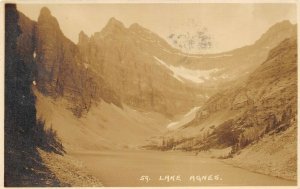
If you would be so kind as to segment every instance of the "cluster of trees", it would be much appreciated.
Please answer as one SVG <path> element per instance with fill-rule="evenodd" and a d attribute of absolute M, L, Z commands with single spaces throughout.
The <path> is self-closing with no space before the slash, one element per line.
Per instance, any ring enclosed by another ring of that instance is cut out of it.
<path fill-rule="evenodd" d="M 179 149 L 186 151 L 191 151 L 197 149 L 197 146 L 200 145 L 205 142 L 208 138 L 210 134 L 210 133 L 207 129 L 204 133 L 203 131 L 202 133 L 199 137 L 185 138 L 176 139 L 169 137 L 171 138 L 163 138 L 162 141 L 161 146 L 159 146 L 159 149 L 164 151 L 167 150 L 171 150 L 176 148 Z M 180 148 L 179 146 L 180 144 Z"/>
<path fill-rule="evenodd" d="M 237 143 L 239 139 L 239 136 L 241 132 L 239 129 L 234 128 L 233 121 L 231 118 L 230 120 L 226 121 L 223 123 L 218 127 L 214 130 L 213 134 L 216 135 L 217 139 L 219 144 L 223 145 L 225 147 L 231 146 Z"/>
<path fill-rule="evenodd" d="M 175 148 L 177 144 L 178 145 L 180 142 L 181 141 L 177 141 L 173 138 L 163 138 L 161 148 L 161 150 L 165 151 L 167 150 L 171 150 Z"/>
<path fill-rule="evenodd" d="M 199 150 L 197 151 L 207 150 L 213 147 L 218 148 L 232 147 L 232 154 L 237 152 L 250 144 L 259 140 L 266 134 L 271 134 L 275 133 L 280 132 L 287 129 L 290 125 L 291 120 L 293 115 L 291 107 L 287 107 L 278 120 L 274 114 L 272 114 L 266 117 L 262 124 L 257 125 L 257 123 L 250 122 L 247 126 L 241 126 L 239 122 L 239 125 L 236 120 L 231 119 L 226 121 L 217 127 L 210 127 L 214 130 L 211 132 L 208 131 L 210 130 L 202 131 L 199 136 L 192 138 L 185 138 L 177 140 L 173 138 L 163 138 L 162 143 L 159 149 L 162 150 L 170 150 L 176 148 L 187 151 Z"/>

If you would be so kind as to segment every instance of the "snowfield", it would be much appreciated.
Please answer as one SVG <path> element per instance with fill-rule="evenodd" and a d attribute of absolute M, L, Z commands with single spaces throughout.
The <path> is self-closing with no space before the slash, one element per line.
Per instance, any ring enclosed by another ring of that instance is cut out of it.
<path fill-rule="evenodd" d="M 195 118 L 197 111 L 201 108 L 199 107 L 194 107 L 177 121 L 169 123 L 167 126 L 167 130 L 168 129 L 172 130 L 177 129 L 183 126 L 191 121 Z"/>
<path fill-rule="evenodd" d="M 212 78 L 210 74 L 215 73 L 219 71 L 219 69 L 203 70 L 193 70 L 186 68 L 182 66 L 178 67 L 170 65 L 169 65 L 162 60 L 154 56 L 154 58 L 158 63 L 162 65 L 168 69 L 172 72 L 174 77 L 178 80 L 182 82 L 185 80 L 191 81 L 195 83 L 203 83 L 207 80 L 209 80 Z"/>

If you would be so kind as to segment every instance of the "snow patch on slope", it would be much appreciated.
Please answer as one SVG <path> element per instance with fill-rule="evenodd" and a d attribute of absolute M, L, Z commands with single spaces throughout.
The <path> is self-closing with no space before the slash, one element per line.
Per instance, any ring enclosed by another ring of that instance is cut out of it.
<path fill-rule="evenodd" d="M 203 70 L 193 70 L 186 68 L 182 66 L 177 67 L 175 66 L 169 65 L 162 60 L 154 56 L 154 59 L 159 63 L 168 69 L 172 72 L 174 77 L 178 80 L 182 82 L 184 82 L 183 79 L 191 81 L 197 83 L 202 83 L 206 81 L 204 80 L 208 80 L 211 79 L 211 74 L 219 71 L 219 69 Z"/>
<path fill-rule="evenodd" d="M 167 130 L 168 129 L 172 130 L 177 129 L 188 123 L 194 119 L 196 115 L 196 114 L 200 107 L 194 107 L 177 121 L 169 123 L 167 126 Z"/>

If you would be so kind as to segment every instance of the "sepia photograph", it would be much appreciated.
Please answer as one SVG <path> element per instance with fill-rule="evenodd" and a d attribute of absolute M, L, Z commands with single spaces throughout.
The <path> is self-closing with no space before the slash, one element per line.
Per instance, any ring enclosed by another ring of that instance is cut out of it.
<path fill-rule="evenodd" d="M 252 1 L 241 2 L 231 1 L 213 2 L 197 1 L 115 1 L 21 1 L 3 2 L 4 40 L 3 79 L 4 115 L 4 187 L 179 187 L 282 186 L 297 186 L 297 135 L 298 72 L 297 41 L 297 1 Z"/>

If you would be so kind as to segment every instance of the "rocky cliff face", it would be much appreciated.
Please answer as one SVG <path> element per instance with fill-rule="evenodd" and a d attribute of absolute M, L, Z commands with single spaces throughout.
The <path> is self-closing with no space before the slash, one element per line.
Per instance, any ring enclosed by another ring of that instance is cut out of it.
<path fill-rule="evenodd" d="M 62 95 L 67 87 L 65 84 L 67 83 L 71 86 L 70 78 L 72 77 L 67 77 L 74 68 L 79 65 L 80 61 L 78 55 L 76 45 L 72 44 L 72 42 L 65 38 L 59 27 L 57 20 L 51 15 L 50 11 L 46 8 L 42 8 L 38 19 L 35 36 L 36 36 L 36 63 L 38 67 L 38 76 L 37 74 L 38 88 L 44 93 L 53 96 L 57 96 Z"/>
<path fill-rule="evenodd" d="M 33 21 L 26 17 L 23 13 L 19 12 L 19 19 L 18 21 L 20 29 L 20 36 L 18 36 L 17 41 L 18 49 L 17 47 L 18 53 L 22 58 L 27 66 L 34 63 L 35 40 L 35 36 L 36 22 Z M 22 47 L 26 47 L 27 48 L 22 48 Z"/>
<path fill-rule="evenodd" d="M 21 18 L 19 24 L 23 32 L 19 39 L 19 49 L 28 63 L 32 61 L 35 66 L 35 80 L 37 84 L 37 88 L 45 95 L 55 98 L 63 97 L 69 101 L 70 107 L 74 113 L 80 116 L 82 112 L 88 111 L 91 105 L 101 100 L 121 106 L 121 102 L 144 111 L 156 111 L 168 115 L 173 115 L 179 113 L 185 112 L 193 106 L 202 102 L 205 99 L 196 95 L 196 91 L 172 76 L 172 72 L 164 67 L 158 64 L 153 54 L 147 54 L 144 46 L 147 43 L 140 37 L 136 37 L 136 32 L 141 33 L 141 26 L 134 25 L 129 28 L 125 28 L 122 23 L 113 18 L 108 23 L 106 27 L 100 32 L 96 33 L 90 38 L 82 31 L 79 35 L 79 43 L 76 45 L 64 36 L 56 19 L 47 8 L 42 8 L 37 22 L 32 21 L 20 12 Z M 149 32 L 145 29 L 142 29 L 142 33 Z M 158 36 L 151 34 L 152 35 L 162 41 Z M 137 45 L 142 42 L 144 45 Z"/>
<path fill-rule="evenodd" d="M 202 143 L 202 147 L 207 146 L 216 147 L 224 138 L 227 142 L 230 136 L 236 140 L 231 143 L 232 147 L 233 156 L 232 163 L 237 164 L 238 166 L 247 168 L 254 171 L 293 180 L 297 179 L 297 38 L 291 38 L 285 40 L 275 48 L 271 50 L 267 59 L 263 64 L 252 73 L 245 84 L 244 90 L 245 96 L 245 100 L 252 103 L 240 104 L 240 110 L 241 114 L 237 115 L 227 127 L 222 127 L 224 124 L 214 131 L 206 141 Z M 234 89 L 235 96 L 233 100 L 234 103 L 241 93 Z M 226 133 L 225 129 L 229 129 L 230 135 L 221 133 Z M 233 108 L 237 105 L 233 103 L 230 108 Z"/>
<path fill-rule="evenodd" d="M 19 50 L 25 61 L 35 65 L 37 88 L 44 94 L 55 98 L 64 97 L 72 102 L 72 110 L 78 114 L 89 109 L 93 101 L 97 102 L 101 99 L 121 106 L 121 102 L 141 110 L 155 111 L 170 115 L 184 112 L 196 105 L 200 104 L 207 98 L 203 97 L 219 89 L 215 84 L 222 78 L 227 81 L 231 77 L 228 70 L 236 70 L 239 74 L 255 69 L 266 55 L 270 48 L 287 36 L 295 35 L 295 27 L 286 21 L 275 25 L 266 32 L 254 45 L 235 50 L 226 55 L 192 56 L 182 53 L 169 45 L 157 35 L 137 24 L 134 24 L 127 28 L 115 18 L 111 18 L 104 29 L 89 37 L 82 31 L 79 35 L 79 41 L 76 45 L 64 36 L 55 17 L 53 17 L 47 8 L 42 8 L 37 22 L 33 22 L 21 13 L 19 24 L 23 32 L 18 40 Z M 246 104 L 252 103 L 244 89 L 237 89 L 245 92 L 239 94 L 225 95 L 212 97 L 207 103 L 214 101 L 206 110 L 205 116 L 209 113 L 232 105 L 231 109 L 236 110 L 241 109 Z M 181 77 L 174 75 L 174 71 L 167 66 L 172 66 L 176 69 L 195 68 L 200 69 L 216 69 L 217 71 L 203 76 L 203 82 L 195 86 Z M 228 69 L 242 63 L 239 69 Z M 222 64 L 214 64 L 222 59 Z"/>
<path fill-rule="evenodd" d="M 35 22 L 32 22 L 23 15 L 19 15 L 15 4 L 6 3 L 5 6 L 5 128 L 4 132 L 5 136 L 4 167 L 4 186 L 9 187 L 40 186 L 58 186 L 61 184 L 54 174 L 49 170 L 41 159 L 40 155 L 37 150 L 38 148 L 52 153 L 61 153 L 62 151 L 58 152 L 57 146 L 58 142 L 54 135 L 50 136 L 50 132 L 45 130 L 42 125 L 36 119 L 36 97 L 31 89 L 33 80 L 33 71 L 34 64 L 32 54 L 34 47 L 32 40 L 35 26 Z M 27 26 L 23 29 L 19 25 L 20 23 Z M 23 44 L 25 48 L 20 48 Z"/>
<path fill-rule="evenodd" d="M 162 51 L 161 47 L 153 49 L 151 40 L 164 41 L 154 34 L 149 34 L 151 32 L 135 24 L 126 29 L 123 24 L 114 18 L 111 18 L 104 29 L 100 32 L 96 33 L 89 38 L 81 31 L 78 45 L 82 56 L 87 67 L 101 75 L 113 88 L 116 93 L 120 95 L 122 102 L 138 109 L 149 111 L 156 111 L 168 115 L 172 115 L 186 111 L 196 104 L 199 104 L 203 99 L 196 95 L 196 91 L 184 83 L 180 81 L 173 76 L 171 71 L 160 65 L 154 57 L 155 53 L 150 50 Z"/>
<path fill-rule="evenodd" d="M 137 24 L 133 24 L 128 28 L 115 18 L 111 18 L 104 29 L 89 37 L 82 31 L 79 35 L 79 41 L 77 45 L 72 42 L 64 36 L 55 17 L 53 17 L 47 8 L 42 8 L 37 22 L 33 22 L 21 14 L 20 25 L 24 32 L 19 39 L 20 50 L 27 62 L 34 62 L 36 69 L 35 75 L 38 89 L 44 94 L 57 98 L 62 96 L 70 101 L 72 105 L 71 109 L 78 114 L 88 110 L 93 102 L 104 101 L 113 103 L 119 106 L 123 103 L 138 109 L 148 111 L 156 111 L 168 115 L 172 115 L 185 112 L 195 106 L 199 106 L 212 94 L 218 90 L 224 88 L 224 82 L 231 82 L 237 78 L 247 77 L 250 71 L 254 70 L 266 57 L 268 51 L 285 38 L 295 34 L 295 27 L 288 22 L 283 22 L 275 25 L 258 40 L 255 44 L 226 53 L 211 55 L 191 55 L 185 54 L 173 48 L 156 34 Z M 245 101 L 245 95 L 241 95 L 239 100 L 234 102 L 237 106 L 233 109 L 239 109 Z M 217 109 L 226 105 L 222 103 L 210 108 Z M 238 66 L 240 69 L 232 69 Z M 189 80 L 190 75 L 194 77 Z"/>
<path fill-rule="evenodd" d="M 235 110 L 248 110 L 250 109 L 256 112 L 264 112 L 262 118 L 269 117 L 265 115 L 269 113 L 274 114 L 279 113 L 280 115 L 276 115 L 277 119 L 285 112 L 292 111 L 294 116 L 296 112 L 297 80 L 297 67 L 296 38 L 291 38 L 286 40 L 285 40 L 278 46 L 270 51 L 269 55 L 266 61 L 261 64 L 249 77 L 246 82 L 242 85 L 217 94 L 212 97 L 206 102 L 201 111 L 211 112 L 212 114 L 218 111 Z M 198 113 L 198 121 L 201 121 L 201 112 Z"/>
<path fill-rule="evenodd" d="M 254 72 L 250 74 L 246 81 L 212 96 L 202 107 L 198 112 L 195 119 L 180 129 L 173 132 L 169 137 L 182 140 L 180 136 L 185 135 L 184 138 L 193 140 L 193 145 L 188 145 L 188 148 L 198 150 L 212 148 L 232 147 L 233 153 L 242 149 L 260 140 L 266 136 L 271 136 L 275 137 L 281 133 L 285 133 L 286 130 L 292 127 L 296 127 L 297 103 L 297 41 L 294 36 L 281 42 L 278 46 L 271 50 L 267 58 Z M 283 144 L 288 146 L 294 144 Z"/>
<path fill-rule="evenodd" d="M 270 51 L 269 55 L 266 61 L 251 75 L 246 83 L 247 93 L 248 99 L 254 103 L 247 106 L 247 110 L 242 118 L 237 121 L 239 127 L 246 131 L 252 127 L 258 127 L 261 129 L 261 133 L 275 132 L 287 129 L 289 127 L 296 121 L 297 107 L 297 42 L 296 38 L 291 38 L 285 40 L 278 46 Z"/>
<path fill-rule="evenodd" d="M 76 45 L 64 36 L 55 17 L 53 17 L 47 8 L 42 8 L 37 22 L 32 21 L 20 12 L 20 19 L 19 23 L 22 33 L 18 39 L 18 48 L 25 61 L 28 63 L 32 63 L 35 67 L 35 80 L 37 87 L 43 94 L 56 98 L 63 97 L 69 101 L 69 107 L 77 116 L 81 116 L 82 113 L 88 111 L 93 101 L 94 103 L 98 102 L 101 100 L 121 106 L 118 96 L 112 91 L 107 83 L 99 76 L 86 67 L 83 60 Z"/>

